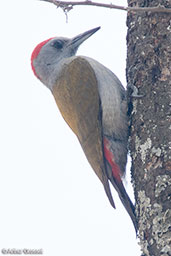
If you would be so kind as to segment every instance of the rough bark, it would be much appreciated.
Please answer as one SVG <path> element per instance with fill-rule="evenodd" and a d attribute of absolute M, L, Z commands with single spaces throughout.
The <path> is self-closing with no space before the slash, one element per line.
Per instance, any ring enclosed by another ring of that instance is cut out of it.
<path fill-rule="evenodd" d="M 129 146 L 133 162 L 132 167 L 132 175 L 134 179 L 134 183 L 136 204 L 136 212 L 139 225 L 139 230 L 140 244 L 144 255 L 147 256 L 171 255 L 171 234 L 169 234 L 171 227 L 171 211 L 170 206 L 171 184 L 171 164 L 169 148 L 171 133 L 169 129 L 171 112 L 170 113 L 171 95 L 171 15 L 166 13 L 149 13 L 151 12 L 137 13 L 129 12 L 127 18 L 128 33 L 127 36 L 127 44 L 128 48 L 127 55 L 127 78 L 128 86 L 133 85 L 137 87 L 140 93 L 145 96 L 141 98 L 132 98 L 129 93 L 128 97 L 130 121 L 130 135 Z M 161 4 L 167 8 L 171 8 L 171 2 L 166 0 L 140 0 L 134 1 L 128 1 L 129 6 L 152 7 Z"/>

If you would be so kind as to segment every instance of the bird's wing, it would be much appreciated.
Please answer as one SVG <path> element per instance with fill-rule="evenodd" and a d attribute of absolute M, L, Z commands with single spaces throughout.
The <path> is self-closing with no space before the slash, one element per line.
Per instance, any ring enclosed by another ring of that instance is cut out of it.
<path fill-rule="evenodd" d="M 59 109 L 64 119 L 76 135 L 90 164 L 99 178 L 103 184 L 107 195 L 112 206 L 115 207 L 111 193 L 108 180 L 106 173 L 104 161 L 102 132 L 101 115 L 100 97 L 99 97 L 97 81 L 95 74 L 91 66 L 86 59 L 80 57 L 76 57 L 67 65 L 63 69 L 60 76 L 57 80 L 52 90 L 53 95 L 55 99 Z"/>

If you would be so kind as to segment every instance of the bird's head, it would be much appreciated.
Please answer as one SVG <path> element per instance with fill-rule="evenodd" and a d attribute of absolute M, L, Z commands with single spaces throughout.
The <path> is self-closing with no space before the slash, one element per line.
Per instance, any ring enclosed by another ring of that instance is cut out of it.
<path fill-rule="evenodd" d="M 64 60 L 75 55 L 79 46 L 87 39 L 92 35 L 98 30 L 100 29 L 100 27 L 96 27 L 98 28 L 95 28 L 78 35 L 71 39 L 62 37 L 56 37 L 48 39 L 38 44 L 33 51 L 31 57 L 31 63 L 32 69 L 34 73 L 42 82 L 46 84 L 45 78 L 46 78 L 51 75 L 54 70 L 61 66 L 63 60 Z"/>

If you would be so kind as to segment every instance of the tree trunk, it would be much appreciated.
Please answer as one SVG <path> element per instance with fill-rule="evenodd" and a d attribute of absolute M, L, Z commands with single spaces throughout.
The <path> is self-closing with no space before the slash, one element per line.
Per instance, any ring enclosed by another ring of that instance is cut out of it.
<path fill-rule="evenodd" d="M 128 86 L 133 85 L 137 87 L 140 94 L 145 95 L 140 98 L 130 97 L 130 90 L 128 87 L 128 98 L 130 121 L 130 137 L 129 144 L 132 160 L 132 175 L 134 179 L 134 183 L 136 204 L 136 211 L 139 228 L 140 245 L 145 256 L 165 256 L 171 255 L 171 250 L 169 230 L 171 226 L 171 211 L 170 206 L 171 184 L 171 161 L 169 161 L 169 143 L 171 136 L 169 129 L 170 117 L 171 112 L 169 108 L 171 96 L 171 18 L 171 14 L 167 13 L 135 12 L 129 12 L 127 18 L 128 33 L 127 36 L 127 78 Z M 140 0 L 134 1 L 128 1 L 129 6 L 151 7 L 160 4 L 171 8 L 171 2 L 169 5 L 169 0 Z"/>

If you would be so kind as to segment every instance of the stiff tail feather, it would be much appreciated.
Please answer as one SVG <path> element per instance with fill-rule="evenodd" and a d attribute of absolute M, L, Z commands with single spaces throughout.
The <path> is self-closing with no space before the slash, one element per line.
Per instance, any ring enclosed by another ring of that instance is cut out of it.
<path fill-rule="evenodd" d="M 109 142 L 107 138 L 104 138 L 104 155 L 106 160 L 106 166 L 107 176 L 110 181 L 118 193 L 120 199 L 128 213 L 133 223 L 136 233 L 137 234 L 138 227 L 137 226 L 137 222 L 135 214 L 135 208 L 128 195 L 126 191 L 122 182 L 121 176 L 121 172 L 119 167 L 116 163 L 114 159 L 114 155 L 113 154 L 110 150 Z"/>
<path fill-rule="evenodd" d="M 123 185 L 122 181 L 118 183 L 117 179 L 116 182 L 112 177 L 111 182 L 113 186 L 114 186 L 118 193 L 120 199 L 125 208 L 129 215 L 133 223 L 136 233 L 137 234 L 138 227 L 137 226 L 137 222 L 135 214 L 135 208 L 126 191 Z"/>

